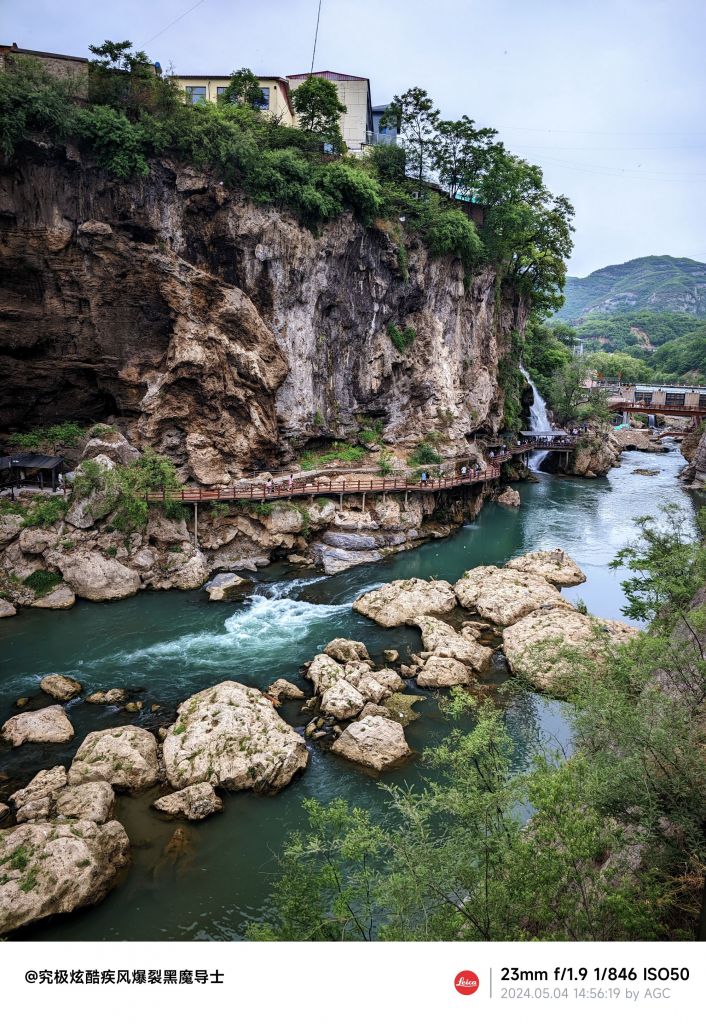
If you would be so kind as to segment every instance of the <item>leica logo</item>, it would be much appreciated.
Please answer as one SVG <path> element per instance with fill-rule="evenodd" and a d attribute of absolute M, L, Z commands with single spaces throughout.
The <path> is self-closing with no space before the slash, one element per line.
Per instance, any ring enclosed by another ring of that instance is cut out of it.
<path fill-rule="evenodd" d="M 454 981 L 454 985 L 457 992 L 464 995 L 474 994 L 478 990 L 479 984 L 478 976 L 472 971 L 464 970 L 457 974 Z"/>

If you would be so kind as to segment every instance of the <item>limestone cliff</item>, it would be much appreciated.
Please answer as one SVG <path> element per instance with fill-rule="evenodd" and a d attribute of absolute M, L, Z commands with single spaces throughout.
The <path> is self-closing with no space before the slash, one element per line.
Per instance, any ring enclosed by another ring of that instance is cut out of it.
<path fill-rule="evenodd" d="M 467 277 L 459 260 L 431 259 L 421 243 L 408 240 L 408 273 L 403 273 L 392 226 L 364 227 L 346 215 L 313 234 L 287 213 L 255 205 L 205 175 L 165 162 L 154 163 L 147 178 L 129 183 L 114 180 L 67 148 L 31 144 L 11 163 L 0 168 L 0 372 L 5 383 L 0 396 L 0 430 L 68 419 L 87 421 L 113 417 L 139 448 L 148 443 L 174 460 L 182 476 L 207 484 L 226 483 L 243 473 L 294 460 L 297 448 L 311 440 L 353 436 L 363 415 L 383 420 L 385 441 L 407 446 L 432 429 L 443 431 L 445 455 L 464 452 L 467 435 L 480 427 L 496 430 L 502 421 L 503 395 L 498 383 L 498 364 L 509 351 L 511 330 L 523 328 L 526 310 L 513 296 L 498 289 L 492 269 Z M 389 325 L 414 328 L 416 339 L 402 354 L 387 335 Z"/>

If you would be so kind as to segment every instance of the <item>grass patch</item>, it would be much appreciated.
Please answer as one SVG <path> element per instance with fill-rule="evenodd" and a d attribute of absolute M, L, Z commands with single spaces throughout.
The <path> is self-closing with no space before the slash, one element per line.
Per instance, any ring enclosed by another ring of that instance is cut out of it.
<path fill-rule="evenodd" d="M 395 348 L 403 355 L 413 343 L 416 337 L 416 331 L 410 326 L 403 328 L 391 323 L 387 328 L 387 332 Z"/>
<path fill-rule="evenodd" d="M 25 581 L 25 585 L 31 588 L 38 598 L 43 596 L 51 591 L 62 582 L 63 578 L 60 573 L 42 569 L 33 572 Z"/>
<path fill-rule="evenodd" d="M 346 463 L 356 462 L 365 456 L 365 451 L 361 446 L 342 442 L 335 442 L 327 452 L 303 451 L 299 457 L 299 462 L 303 470 L 310 470 L 329 465 L 339 461 Z"/>

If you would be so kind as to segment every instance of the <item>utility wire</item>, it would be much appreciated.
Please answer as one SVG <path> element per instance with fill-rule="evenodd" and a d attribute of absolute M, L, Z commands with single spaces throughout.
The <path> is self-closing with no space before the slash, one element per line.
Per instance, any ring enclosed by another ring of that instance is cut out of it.
<path fill-rule="evenodd" d="M 319 0 L 318 7 L 316 25 L 312 57 L 310 74 L 314 74 L 313 73 L 318 36 L 322 0 Z"/>
<path fill-rule="evenodd" d="M 146 46 L 161 35 L 191 12 L 207 1 L 205 0 L 198 0 L 198 2 L 177 17 L 169 23 L 162 29 L 141 45 L 142 47 Z"/>

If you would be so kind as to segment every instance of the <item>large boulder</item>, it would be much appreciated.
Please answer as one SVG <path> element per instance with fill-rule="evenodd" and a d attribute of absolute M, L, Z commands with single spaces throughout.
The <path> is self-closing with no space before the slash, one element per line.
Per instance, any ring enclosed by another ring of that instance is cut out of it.
<path fill-rule="evenodd" d="M 485 619 L 502 626 L 508 626 L 540 607 L 571 606 L 543 576 L 529 572 L 521 572 L 515 569 L 490 566 L 479 566 L 468 571 L 455 585 L 456 596 L 463 607 L 475 612 Z"/>
<path fill-rule="evenodd" d="M 421 616 L 413 623 L 422 631 L 422 641 L 424 652 L 429 652 L 439 657 L 451 658 L 463 663 L 477 672 L 482 672 L 489 668 L 493 653 L 491 649 L 479 643 L 470 633 L 460 634 L 450 625 L 432 616 Z"/>
<path fill-rule="evenodd" d="M 218 574 L 206 584 L 204 588 L 208 594 L 210 601 L 222 601 L 229 598 L 238 592 L 241 588 L 250 582 L 243 577 L 231 572 Z"/>
<path fill-rule="evenodd" d="M 403 728 L 399 723 L 385 717 L 369 715 L 364 718 L 349 725 L 332 745 L 332 751 L 351 761 L 379 771 L 390 767 L 409 755 L 411 751 L 405 739 Z"/>
<path fill-rule="evenodd" d="M 133 792 L 146 789 L 158 782 L 159 774 L 157 743 L 155 737 L 147 730 L 131 725 L 122 725 L 88 734 L 77 751 L 69 770 L 68 779 L 71 785 L 103 780 L 118 789 Z"/>
<path fill-rule="evenodd" d="M 509 486 L 507 486 L 495 496 L 495 500 L 497 504 L 508 507 L 518 507 L 521 503 L 520 495 L 518 491 Z"/>
<path fill-rule="evenodd" d="M 340 679 L 327 688 L 321 700 L 321 710 L 323 714 L 330 715 L 339 720 L 343 720 L 353 718 L 360 713 L 366 701 L 360 692 L 344 679 Z"/>
<path fill-rule="evenodd" d="M 14 605 L 3 598 L 0 598 L 0 618 L 7 618 L 16 615 L 17 611 Z"/>
<path fill-rule="evenodd" d="M 68 786 L 60 791 L 56 799 L 55 816 L 93 821 L 97 823 L 104 823 L 112 816 L 115 802 L 115 795 L 112 787 L 108 782 L 96 781 L 76 785 Z"/>
<path fill-rule="evenodd" d="M 392 627 L 414 622 L 420 615 L 449 613 L 456 605 L 456 597 L 450 584 L 447 581 L 412 579 L 394 581 L 360 596 L 353 604 L 353 609 L 372 619 L 380 625 L 387 627 Z"/>
<path fill-rule="evenodd" d="M 65 585 L 60 585 L 55 588 L 43 596 L 31 602 L 31 607 L 37 608 L 59 610 L 70 608 L 75 604 L 76 600 L 75 594 Z"/>
<path fill-rule="evenodd" d="M 169 563 L 161 576 L 152 581 L 152 588 L 157 589 L 171 589 L 190 590 L 199 588 L 209 579 L 210 571 L 205 554 L 199 550 L 188 557 L 176 554 L 172 556 L 173 562 Z"/>
<path fill-rule="evenodd" d="M 50 674 L 41 679 L 39 685 L 40 689 L 56 700 L 63 701 L 67 701 L 76 696 L 82 692 L 82 685 L 76 680 L 70 677 L 59 674 Z"/>
<path fill-rule="evenodd" d="M 135 570 L 123 565 L 114 558 L 105 557 L 96 551 L 78 551 L 67 552 L 52 551 L 50 555 L 45 555 L 45 559 L 51 566 L 59 569 L 62 573 L 65 581 L 75 594 L 89 600 L 96 601 L 120 599 L 134 595 L 140 587 L 140 576 Z"/>
<path fill-rule="evenodd" d="M 37 743 L 60 743 L 67 742 L 73 738 L 74 734 L 73 727 L 63 708 L 55 704 L 37 711 L 24 712 L 9 719 L 2 728 L 2 738 L 14 746 L 19 746 L 26 742 Z"/>
<path fill-rule="evenodd" d="M 231 790 L 277 791 L 287 785 L 308 763 L 308 754 L 304 739 L 279 717 L 270 701 L 258 690 L 233 681 L 224 681 L 191 697 L 179 706 L 177 721 L 169 730 L 164 742 L 163 752 L 168 781 L 174 788 L 181 789 L 199 782 L 206 782 Z"/>
<path fill-rule="evenodd" d="M 115 820 L 101 826 L 93 821 L 78 820 L 69 822 L 31 822 L 0 831 L 0 862 L 3 866 L 3 882 L 0 886 L 0 934 L 6 934 L 23 925 L 57 914 L 65 913 L 100 902 L 117 882 L 121 871 L 129 862 L 129 839 L 122 825 Z"/>
<path fill-rule="evenodd" d="M 4 547 L 16 538 L 22 530 L 24 521 L 23 516 L 10 513 L 5 515 L 0 516 L 0 548 Z"/>
<path fill-rule="evenodd" d="M 574 560 L 565 552 L 561 548 L 550 550 L 543 550 L 530 552 L 515 558 L 506 563 L 506 568 L 513 569 L 524 572 L 530 572 L 541 576 L 549 583 L 559 587 L 572 586 L 580 584 L 586 581 L 586 576 Z"/>
<path fill-rule="evenodd" d="M 442 657 L 432 654 L 425 662 L 424 666 L 417 676 L 416 682 L 418 686 L 428 688 L 446 688 L 469 684 L 473 679 L 473 675 L 469 668 L 462 662 L 450 657 Z"/>
<path fill-rule="evenodd" d="M 328 643 L 324 648 L 324 653 L 335 660 L 342 663 L 359 662 L 371 662 L 370 656 L 364 643 L 345 638 L 335 638 Z"/>
<path fill-rule="evenodd" d="M 67 776 L 66 769 L 62 766 L 57 766 L 51 769 L 41 771 L 23 788 L 12 794 L 10 802 L 14 808 L 18 824 L 23 822 L 46 819 L 54 815 L 56 802 L 58 795 L 67 785 Z"/>
<path fill-rule="evenodd" d="M 128 698 L 125 690 L 121 688 L 112 688 L 107 691 L 96 691 L 85 698 L 87 704 L 118 704 L 123 702 Z"/>
<path fill-rule="evenodd" d="M 286 700 L 299 700 L 305 698 L 305 694 L 299 687 L 285 679 L 281 678 L 271 684 L 265 693 L 270 697 L 279 702 Z"/>
<path fill-rule="evenodd" d="M 97 434 L 89 439 L 84 449 L 83 459 L 92 459 L 100 455 L 107 456 L 115 464 L 126 466 L 137 460 L 140 453 L 123 435 L 113 428 L 100 424 L 98 430 L 94 427 Z"/>
<path fill-rule="evenodd" d="M 194 821 L 201 820 L 223 809 L 223 802 L 209 783 L 203 782 L 186 787 L 186 788 L 160 798 L 153 803 L 154 808 L 170 817 L 182 817 Z"/>
<path fill-rule="evenodd" d="M 563 696 L 572 687 L 572 654 L 579 653 L 600 665 L 612 644 L 627 642 L 639 632 L 635 628 L 619 622 L 586 615 L 569 606 L 537 610 L 524 617 L 504 631 L 503 640 L 504 652 L 513 673 L 526 677 L 536 688 Z"/>

